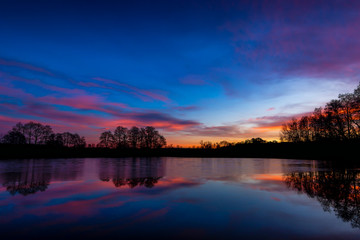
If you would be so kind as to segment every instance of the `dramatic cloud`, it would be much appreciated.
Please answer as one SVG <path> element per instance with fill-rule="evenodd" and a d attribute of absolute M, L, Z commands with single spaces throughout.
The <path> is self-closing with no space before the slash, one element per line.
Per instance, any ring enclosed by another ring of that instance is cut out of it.
<path fill-rule="evenodd" d="M 128 90 L 121 90 L 138 97 L 143 100 L 146 101 L 156 100 L 164 102 L 170 102 L 170 100 L 165 96 L 158 93 L 156 93 L 152 90 L 153 91 L 141 89 L 124 83 L 122 83 L 112 80 L 101 78 L 93 78 L 93 79 L 101 82 L 104 84 L 108 84 L 113 89 L 117 89 L 114 86 L 123 88 Z"/>
<path fill-rule="evenodd" d="M 359 1 L 317 0 L 289 1 L 285 0 L 263 1 L 252 0 L 236 1 L 217 1 L 206 4 L 194 2 L 131 3 L 124 5 L 115 1 L 105 5 L 90 1 L 81 12 L 73 12 L 74 2 L 64 1 L 59 5 L 50 1 L 42 4 L 20 0 L 5 2 L 0 9 L 0 21 L 8 23 L 0 26 L 0 31 L 6 38 L 0 38 L 0 125 L 5 133 L 14 122 L 32 120 L 50 124 L 58 129 L 80 132 L 93 142 L 97 140 L 100 132 L 121 125 L 128 127 L 152 125 L 161 130 L 170 143 L 187 145 L 196 144 L 202 139 L 214 141 L 223 140 L 239 141 L 246 138 L 261 137 L 268 139 L 278 139 L 280 129 L 283 122 L 308 112 L 335 98 L 338 94 L 352 91 L 359 82 L 360 62 Z M 54 13 L 54 3 L 58 10 Z"/>
<path fill-rule="evenodd" d="M 324 78 L 353 78 L 358 76 L 360 61 L 359 33 L 356 29 L 360 19 L 356 13 L 360 8 L 359 3 L 354 2 L 341 4 L 333 1 L 317 1 L 313 4 L 308 1 L 300 2 L 272 1 L 262 3 L 262 8 L 258 10 L 252 9 L 255 14 L 249 15 L 249 19 L 244 19 L 228 22 L 221 27 L 233 34 L 233 43 L 236 54 L 240 57 L 245 56 L 247 60 L 265 67 L 260 74 L 268 71 L 269 67 L 278 75 L 300 76 Z M 252 7 L 257 7 L 255 3 Z"/>
<path fill-rule="evenodd" d="M 59 97 L 52 95 L 37 97 L 20 89 L 4 86 L 0 86 L 0 95 L 9 97 L 16 98 L 21 102 L 13 103 L 1 103 L 0 107 L 8 110 L 12 115 L 25 116 L 16 118 L 13 117 L 1 116 L 0 121 L 1 125 L 9 127 L 17 122 L 27 120 L 32 120 L 49 123 L 51 125 L 61 127 L 56 129 L 66 129 L 66 127 L 73 129 L 86 129 L 91 132 L 91 128 L 100 129 L 112 129 L 119 125 L 127 127 L 136 126 L 140 127 L 150 125 L 168 131 L 176 131 L 195 126 L 200 124 L 199 122 L 177 118 L 165 113 L 154 111 L 149 111 L 145 109 L 135 109 L 130 108 L 125 104 L 108 102 L 102 97 L 94 95 L 77 95 L 65 97 Z M 63 109 L 63 107 L 69 107 L 69 109 Z"/>

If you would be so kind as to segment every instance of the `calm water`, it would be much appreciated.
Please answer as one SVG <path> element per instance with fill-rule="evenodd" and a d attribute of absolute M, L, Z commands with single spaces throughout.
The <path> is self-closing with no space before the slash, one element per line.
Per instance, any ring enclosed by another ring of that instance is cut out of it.
<path fill-rule="evenodd" d="M 301 239 L 305 238 L 318 239 L 360 239 L 360 223 L 359 170 L 330 168 L 322 163 L 315 161 L 269 159 L 179 158 L 131 158 L 127 159 L 65 159 L 43 160 L 12 160 L 0 162 L 0 227 L 1 239 L 65 239 L 70 237 L 80 239 L 133 239 L 138 238 L 151 239 L 235 239 L 246 238 L 279 239 L 284 238 Z"/>

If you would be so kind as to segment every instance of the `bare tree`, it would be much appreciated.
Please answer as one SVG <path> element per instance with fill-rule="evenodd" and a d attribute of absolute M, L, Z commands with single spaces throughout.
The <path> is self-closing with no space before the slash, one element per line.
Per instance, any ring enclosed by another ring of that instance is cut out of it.
<path fill-rule="evenodd" d="M 337 141 L 360 140 L 360 84 L 354 91 L 353 93 L 341 94 L 339 95 L 338 99 L 332 100 L 326 104 L 325 108 L 316 108 L 311 116 L 304 116 L 300 119 L 294 119 L 288 123 L 284 123 L 281 133 L 281 140 L 291 142 L 322 141 Z"/>
<path fill-rule="evenodd" d="M 120 126 L 118 126 L 115 130 L 113 135 L 114 139 L 114 140 L 116 147 L 121 148 L 126 148 L 128 144 L 128 129 L 124 127 Z"/>
<path fill-rule="evenodd" d="M 10 131 L 2 137 L 1 141 L 2 143 L 11 144 L 26 144 L 26 140 L 24 135 L 20 132 L 11 130 L 12 131 Z"/>
<path fill-rule="evenodd" d="M 19 132 L 24 135 L 25 139 L 28 144 L 44 144 L 52 133 L 53 133 L 52 129 L 49 125 L 45 125 L 45 126 L 40 123 L 36 123 L 31 121 L 27 123 L 23 125 L 23 124 L 19 122 L 13 127 L 12 131 Z"/>
<path fill-rule="evenodd" d="M 140 145 L 139 140 L 140 142 L 140 131 L 138 127 L 134 126 L 128 131 L 128 146 L 130 146 L 132 148 L 136 148 Z"/>
<path fill-rule="evenodd" d="M 21 122 L 16 124 L 8 134 L 4 136 L 7 139 L 3 140 L 4 142 L 18 144 L 26 143 L 29 144 L 43 144 L 60 146 L 73 147 L 81 147 L 86 145 L 85 137 L 81 137 L 77 134 L 69 133 L 71 132 L 57 133 L 55 134 L 52 129 L 50 125 L 44 125 L 40 123 L 36 123 L 31 121 L 23 125 Z"/>
<path fill-rule="evenodd" d="M 106 147 L 104 148 L 109 148 L 113 147 L 114 143 L 114 137 L 111 131 L 106 131 L 102 133 L 101 134 L 99 140 L 100 138 L 100 145 Z"/>
<path fill-rule="evenodd" d="M 115 130 L 113 135 L 110 131 L 103 132 L 100 137 L 100 141 L 99 146 L 108 147 L 112 147 L 115 145 L 116 147 L 125 148 L 131 147 L 132 148 L 160 148 L 166 145 L 166 141 L 165 137 L 160 134 L 154 127 L 148 126 L 144 128 L 133 127 L 129 130 L 126 128 L 119 126 Z"/>

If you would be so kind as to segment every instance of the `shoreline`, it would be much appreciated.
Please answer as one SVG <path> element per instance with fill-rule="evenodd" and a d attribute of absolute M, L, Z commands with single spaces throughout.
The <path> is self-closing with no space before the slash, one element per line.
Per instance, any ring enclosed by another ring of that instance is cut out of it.
<path fill-rule="evenodd" d="M 342 162 L 358 162 L 358 151 L 360 144 L 357 142 L 333 142 L 331 143 L 279 143 L 273 144 L 269 143 L 263 144 L 245 144 L 237 147 L 213 149 L 189 148 L 172 148 L 150 149 L 117 149 L 95 148 L 79 148 L 53 147 L 42 145 L 14 145 L 0 144 L 0 160 L 7 159 L 68 158 L 111 158 L 134 157 L 190 157 L 229 158 L 268 158 L 289 159 L 322 160 Z"/>

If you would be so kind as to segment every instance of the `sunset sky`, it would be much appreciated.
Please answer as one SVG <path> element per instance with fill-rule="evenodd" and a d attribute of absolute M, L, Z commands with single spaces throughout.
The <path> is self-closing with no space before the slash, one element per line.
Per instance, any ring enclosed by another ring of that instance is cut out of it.
<path fill-rule="evenodd" d="M 17 122 L 35 121 L 51 125 L 56 132 L 70 131 L 84 135 L 89 143 L 96 143 L 100 133 L 105 130 L 112 130 L 119 125 L 127 127 L 153 125 L 167 138 L 168 144 L 181 145 L 198 145 L 201 140 L 222 141 L 239 141 L 253 137 L 261 137 L 269 140 L 278 138 L 281 124 L 286 120 L 308 113 L 321 106 L 341 93 L 350 92 L 359 84 L 360 62 L 360 1 L 253 1 L 126 1 L 76 1 L 0 0 L 0 133 L 5 133 Z"/>

